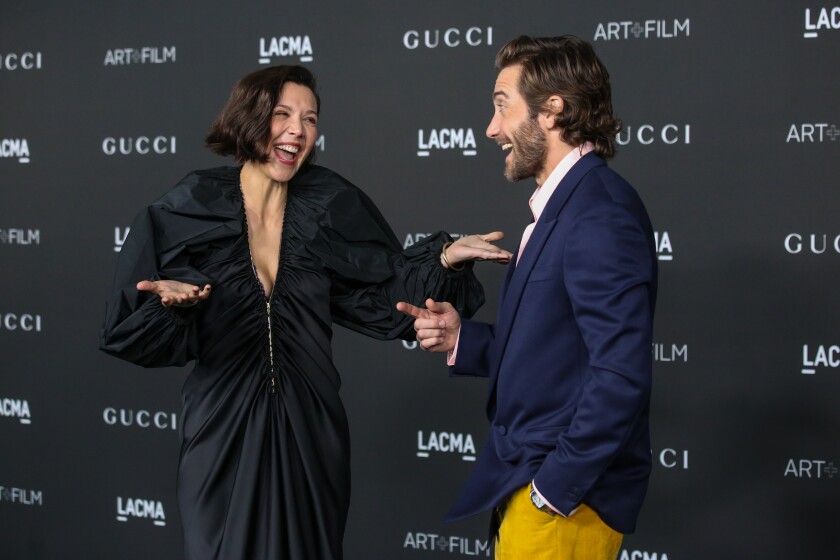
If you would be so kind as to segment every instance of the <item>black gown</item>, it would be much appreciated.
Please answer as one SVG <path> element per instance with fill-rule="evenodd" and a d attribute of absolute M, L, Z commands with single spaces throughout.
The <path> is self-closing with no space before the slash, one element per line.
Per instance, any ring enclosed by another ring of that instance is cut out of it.
<path fill-rule="evenodd" d="M 342 558 L 342 541 L 350 499 L 349 428 L 339 395 L 340 377 L 331 360 L 332 322 L 379 339 L 413 338 L 412 320 L 394 309 L 399 300 L 421 304 L 426 297 L 449 301 L 469 317 L 483 302 L 483 290 L 469 268 L 459 273 L 442 268 L 437 259 L 446 234 L 440 233 L 403 251 L 387 223 L 366 195 L 337 174 L 318 166 L 304 166 L 289 185 L 275 287 L 267 298 L 252 265 L 237 166 L 194 172 L 136 218 L 118 260 L 114 293 L 108 304 L 100 345 L 105 352 L 147 367 L 183 365 L 194 359 L 194 368 L 183 386 L 182 443 L 177 488 L 187 560 L 336 560 Z M 138 280 L 173 279 L 197 285 L 212 284 L 210 298 L 191 308 L 164 308 L 157 296 L 135 290 Z"/>

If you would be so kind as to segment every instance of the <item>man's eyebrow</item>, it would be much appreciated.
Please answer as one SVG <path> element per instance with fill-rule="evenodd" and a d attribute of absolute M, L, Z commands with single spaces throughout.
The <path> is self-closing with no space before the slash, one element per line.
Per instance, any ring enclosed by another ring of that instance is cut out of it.
<path fill-rule="evenodd" d="M 494 99 L 501 96 L 502 97 L 506 99 L 510 98 L 509 97 L 507 93 L 503 91 L 495 91 L 493 95 L 493 97 Z"/>

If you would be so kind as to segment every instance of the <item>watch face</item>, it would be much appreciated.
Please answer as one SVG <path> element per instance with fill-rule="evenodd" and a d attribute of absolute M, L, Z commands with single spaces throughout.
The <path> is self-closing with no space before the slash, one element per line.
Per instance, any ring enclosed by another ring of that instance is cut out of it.
<path fill-rule="evenodd" d="M 530 494 L 531 499 L 534 505 L 538 508 L 542 508 L 545 504 L 541 497 L 535 492 L 537 491 L 532 490 Z"/>

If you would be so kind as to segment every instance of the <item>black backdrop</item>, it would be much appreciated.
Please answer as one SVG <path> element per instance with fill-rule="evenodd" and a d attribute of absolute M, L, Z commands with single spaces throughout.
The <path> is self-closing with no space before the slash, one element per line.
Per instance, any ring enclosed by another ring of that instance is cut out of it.
<path fill-rule="evenodd" d="M 615 109 L 624 122 L 619 154 L 611 164 L 641 191 L 658 233 L 661 284 L 654 344 L 653 477 L 637 533 L 627 538 L 620 559 L 827 558 L 836 556 L 840 537 L 840 462 L 838 389 L 840 385 L 838 172 L 840 168 L 840 3 L 774 1 L 638 2 L 309 2 L 56 2 L 5 0 L 0 10 L 0 558 L 179 559 L 181 538 L 174 492 L 181 387 L 187 369 L 144 370 L 98 353 L 97 338 L 119 245 L 134 214 L 192 170 L 224 163 L 202 147 L 202 138 L 237 78 L 266 64 L 304 63 L 318 75 L 323 103 L 318 159 L 367 190 L 406 245 L 437 229 L 463 234 L 502 229 L 512 250 L 526 224 L 532 182 L 510 185 L 502 176 L 502 155 L 483 133 L 492 113 L 493 57 L 500 46 L 515 35 L 575 34 L 593 42 L 612 75 Z M 442 359 L 398 342 L 381 343 L 338 329 L 334 344 L 353 436 L 353 497 L 345 549 L 349 560 L 481 557 L 490 555 L 483 518 L 452 524 L 441 522 L 485 437 L 484 381 L 447 379 Z M 477 267 L 489 299 L 478 318 L 493 321 L 503 268 L 487 263 Z"/>

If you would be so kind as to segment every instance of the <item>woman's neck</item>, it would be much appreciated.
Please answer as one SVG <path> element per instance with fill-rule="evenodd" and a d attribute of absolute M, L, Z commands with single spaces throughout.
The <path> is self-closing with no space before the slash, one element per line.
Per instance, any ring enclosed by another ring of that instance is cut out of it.
<path fill-rule="evenodd" d="M 248 162 L 243 165 L 240 175 L 240 183 L 245 203 L 246 210 L 262 221 L 273 221 L 282 217 L 286 201 L 288 189 L 288 184 L 275 181 L 262 172 L 253 162 Z"/>

